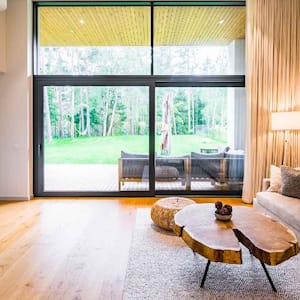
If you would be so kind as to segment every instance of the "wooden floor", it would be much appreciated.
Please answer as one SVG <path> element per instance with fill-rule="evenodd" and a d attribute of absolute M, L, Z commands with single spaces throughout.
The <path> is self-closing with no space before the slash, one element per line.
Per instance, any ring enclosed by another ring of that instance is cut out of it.
<path fill-rule="evenodd" d="M 101 199 L 39 199 L 23 202 L 0 202 L 0 300 L 20 299 L 24 300 L 29 299 L 122 299 L 122 295 L 131 240 L 135 222 L 136 210 L 140 207 L 150 207 L 157 199 L 153 198 Z M 235 205 L 242 205 L 241 199 L 224 199 L 228 203 Z M 216 199 L 192 198 L 198 202 L 215 202 Z"/>

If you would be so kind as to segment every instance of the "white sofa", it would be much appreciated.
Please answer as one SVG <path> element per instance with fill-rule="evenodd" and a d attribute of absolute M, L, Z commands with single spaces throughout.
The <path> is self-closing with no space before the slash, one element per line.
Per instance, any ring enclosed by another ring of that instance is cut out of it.
<path fill-rule="evenodd" d="M 300 246 L 300 199 L 291 197 L 285 196 L 277 192 L 268 192 L 267 189 L 270 183 L 269 179 L 264 179 L 263 191 L 257 193 L 253 203 L 254 208 L 268 215 L 281 222 L 290 228 L 295 234 L 298 240 Z"/>

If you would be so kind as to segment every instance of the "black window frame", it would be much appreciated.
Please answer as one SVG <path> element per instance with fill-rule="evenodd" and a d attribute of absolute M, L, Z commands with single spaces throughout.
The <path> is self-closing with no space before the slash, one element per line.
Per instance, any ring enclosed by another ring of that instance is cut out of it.
<path fill-rule="evenodd" d="M 155 190 L 155 173 L 154 164 L 155 146 L 154 142 L 155 134 L 155 87 L 245 87 L 245 75 L 177 75 L 173 76 L 169 75 L 154 75 L 153 57 L 154 41 L 154 6 L 245 6 L 247 1 L 190 1 L 186 2 L 180 1 L 129 1 L 125 3 L 108 1 L 102 2 L 62 2 L 50 1 L 48 2 L 35 2 L 33 6 L 33 68 L 34 72 L 33 81 L 33 159 L 33 188 L 34 196 L 43 197 L 100 197 L 104 196 L 108 197 L 141 197 L 165 195 L 186 195 L 204 197 L 210 196 L 235 197 L 240 197 L 243 191 L 213 191 L 203 190 L 199 191 L 171 190 Z M 101 191 L 44 191 L 44 157 L 43 144 L 44 140 L 43 135 L 43 91 L 45 86 L 149 86 L 149 174 L 150 178 L 149 183 L 149 191 L 120 191 L 116 192 L 112 191 L 107 192 Z M 130 6 L 135 5 L 150 6 L 151 10 L 151 75 L 75 75 L 38 75 L 38 8 L 46 6 L 100 6 Z"/>

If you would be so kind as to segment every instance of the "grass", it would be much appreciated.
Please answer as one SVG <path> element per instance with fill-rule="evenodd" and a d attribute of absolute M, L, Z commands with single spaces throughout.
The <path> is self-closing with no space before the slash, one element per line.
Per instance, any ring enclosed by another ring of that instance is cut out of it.
<path fill-rule="evenodd" d="M 45 162 L 55 164 L 116 164 L 122 150 L 126 152 L 137 153 L 148 153 L 149 149 L 149 136 L 136 136 L 120 136 L 98 137 L 81 137 L 74 139 L 67 138 L 63 139 L 54 139 L 53 142 L 45 144 Z M 226 146 L 225 142 L 221 140 L 211 139 L 198 135 L 177 135 L 172 137 L 172 150 L 171 155 L 175 155 L 188 154 L 193 151 L 195 152 L 199 152 L 201 148 L 211 148 Z M 156 136 L 156 153 L 160 154 L 160 137 Z"/>

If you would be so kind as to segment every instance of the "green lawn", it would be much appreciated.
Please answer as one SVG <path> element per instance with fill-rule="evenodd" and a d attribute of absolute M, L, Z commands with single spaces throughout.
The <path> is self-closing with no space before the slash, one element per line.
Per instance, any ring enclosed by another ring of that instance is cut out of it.
<path fill-rule="evenodd" d="M 74 164 L 116 164 L 122 150 L 127 152 L 136 153 L 148 153 L 149 145 L 148 136 L 139 136 L 120 136 L 98 137 L 82 137 L 74 139 L 67 138 L 63 139 L 55 139 L 53 142 L 45 144 L 45 163 Z M 222 146 L 227 146 L 224 141 L 205 138 L 199 135 L 177 135 L 172 137 L 172 151 L 171 155 L 189 154 L 192 151 L 199 152 L 201 148 L 206 148 Z M 160 137 L 156 136 L 156 152 L 160 155 Z"/>

